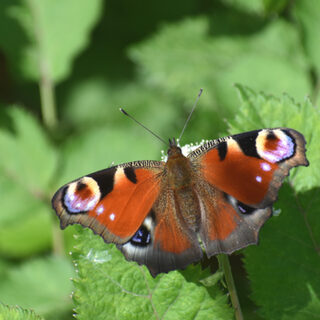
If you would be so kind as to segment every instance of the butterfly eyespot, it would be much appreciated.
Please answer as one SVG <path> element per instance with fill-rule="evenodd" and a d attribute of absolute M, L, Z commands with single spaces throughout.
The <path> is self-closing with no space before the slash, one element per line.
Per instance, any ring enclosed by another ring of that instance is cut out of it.
<path fill-rule="evenodd" d="M 146 246 L 150 244 L 151 242 L 151 235 L 148 229 L 143 225 L 142 225 L 135 234 L 130 240 L 130 243 L 135 246 Z"/>
<path fill-rule="evenodd" d="M 256 209 L 249 206 L 239 201 L 237 201 L 237 207 L 240 213 L 245 214 L 250 214 L 254 211 L 256 210 Z"/>
<path fill-rule="evenodd" d="M 277 129 L 272 131 L 262 130 L 259 134 L 257 138 L 256 143 L 257 151 L 260 157 L 272 163 L 275 163 L 283 161 L 294 156 L 295 152 L 295 147 L 296 145 L 293 138 L 290 134 L 281 130 Z"/>
<path fill-rule="evenodd" d="M 84 177 L 77 181 L 70 184 L 65 188 L 63 198 L 63 204 L 66 210 L 70 213 L 74 213 L 74 214 L 86 212 L 94 209 L 94 208 L 100 199 L 100 194 L 99 187 L 95 180 L 88 177 Z M 97 209 L 97 213 L 102 213 L 101 210 L 103 211 L 103 207 L 99 209 Z"/>

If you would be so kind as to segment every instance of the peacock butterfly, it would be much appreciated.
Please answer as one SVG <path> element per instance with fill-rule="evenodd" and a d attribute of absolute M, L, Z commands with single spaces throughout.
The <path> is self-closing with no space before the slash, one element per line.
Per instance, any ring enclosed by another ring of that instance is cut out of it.
<path fill-rule="evenodd" d="M 175 139 L 169 140 L 168 158 L 166 162 L 148 160 L 125 163 L 87 175 L 63 186 L 57 191 L 52 200 L 52 204 L 60 220 L 62 229 L 69 225 L 77 223 L 90 228 L 108 243 L 115 243 L 127 259 L 146 265 L 153 277 L 159 273 L 186 267 L 190 263 L 199 261 L 204 254 L 199 242 L 199 238 L 208 257 L 221 253 L 230 254 L 236 250 L 258 242 L 258 234 L 261 227 L 272 214 L 272 204 L 276 201 L 279 188 L 291 168 L 301 165 L 309 166 L 305 154 L 305 140 L 302 134 L 292 129 L 284 128 L 276 128 L 251 131 L 206 142 L 185 157 Z"/>

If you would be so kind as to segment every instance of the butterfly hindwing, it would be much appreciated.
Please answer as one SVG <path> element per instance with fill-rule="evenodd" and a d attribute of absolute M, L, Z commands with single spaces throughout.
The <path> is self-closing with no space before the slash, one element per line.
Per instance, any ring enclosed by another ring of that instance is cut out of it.
<path fill-rule="evenodd" d="M 159 194 L 159 176 L 163 169 L 163 163 L 155 161 L 139 161 L 125 164 L 113 167 L 85 176 L 66 185 L 59 189 L 53 198 L 52 203 L 55 210 L 60 219 L 61 227 L 64 228 L 68 225 L 77 223 L 90 228 L 96 233 L 101 235 L 106 242 L 120 243 L 124 243 L 130 239 L 139 228 L 150 211 Z"/>
<path fill-rule="evenodd" d="M 149 268 L 150 273 L 154 276 L 161 272 L 167 272 L 172 270 L 185 268 L 189 264 L 200 260 L 203 254 L 197 239 L 196 233 L 188 227 L 181 215 L 179 205 L 175 198 L 173 190 L 161 190 L 160 195 L 154 205 L 152 210 L 142 225 L 138 232 L 130 241 L 123 245 L 118 246 L 128 260 L 133 260 L 145 265 Z M 141 240 L 144 236 L 144 241 Z"/>
<path fill-rule="evenodd" d="M 230 196 L 205 182 L 197 187 L 200 199 L 202 216 L 199 234 L 208 257 L 221 253 L 225 253 L 229 254 L 244 247 L 258 242 L 258 234 L 261 227 L 266 220 L 271 216 L 272 210 L 270 207 L 260 209 L 247 206 Z"/>

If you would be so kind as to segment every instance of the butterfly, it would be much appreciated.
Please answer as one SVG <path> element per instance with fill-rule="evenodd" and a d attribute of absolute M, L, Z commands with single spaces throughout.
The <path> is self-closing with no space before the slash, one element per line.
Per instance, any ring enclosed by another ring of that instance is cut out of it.
<path fill-rule="evenodd" d="M 262 226 L 272 214 L 272 205 L 276 201 L 279 188 L 292 167 L 309 164 L 305 154 L 305 140 L 303 135 L 293 129 L 285 128 L 276 128 L 251 131 L 209 141 L 184 156 L 175 139 L 169 140 L 169 145 L 167 161 L 135 161 L 114 166 L 82 177 L 61 187 L 54 195 L 52 203 L 63 230 L 67 225 L 78 224 L 88 227 L 103 238 L 106 243 L 115 243 L 127 259 L 145 265 L 154 277 L 158 274 L 184 268 L 191 263 L 201 260 L 205 251 L 208 257 L 222 253 L 228 254 L 252 244 L 257 244 L 259 231 Z"/>

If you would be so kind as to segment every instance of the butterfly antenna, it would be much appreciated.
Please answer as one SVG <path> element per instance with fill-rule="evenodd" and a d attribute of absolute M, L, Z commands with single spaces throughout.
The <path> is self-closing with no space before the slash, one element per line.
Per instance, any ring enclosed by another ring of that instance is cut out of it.
<path fill-rule="evenodd" d="M 203 91 L 202 87 L 199 92 L 195 102 L 190 113 L 189 114 L 189 115 L 185 123 L 181 133 L 178 140 L 180 142 L 186 128 L 195 109 L 202 93 Z"/>
<path fill-rule="evenodd" d="M 119 109 L 123 114 L 127 116 L 135 122 L 146 130 L 161 141 L 168 146 L 168 143 L 167 143 L 159 136 L 148 128 L 138 121 L 124 110 L 123 108 L 119 108 Z"/>

